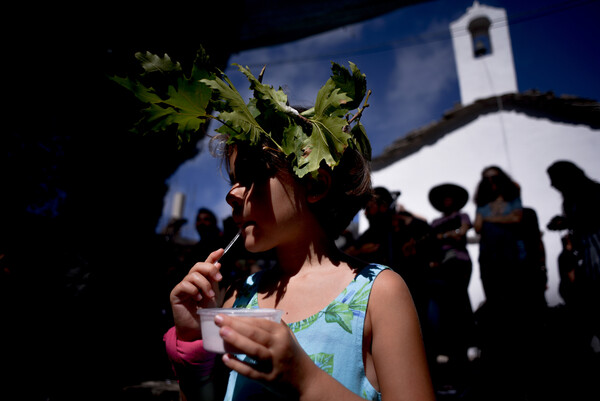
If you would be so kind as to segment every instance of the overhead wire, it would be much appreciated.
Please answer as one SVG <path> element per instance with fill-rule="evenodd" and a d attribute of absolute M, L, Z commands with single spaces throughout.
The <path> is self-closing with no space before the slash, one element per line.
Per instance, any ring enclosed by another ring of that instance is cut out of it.
<path fill-rule="evenodd" d="M 270 66 L 318 60 L 378 53 L 400 48 L 430 44 L 437 42 L 452 40 L 452 34 L 449 30 L 444 29 L 406 37 L 373 45 L 356 49 L 341 50 L 338 52 L 331 52 L 316 54 L 311 56 L 303 55 L 272 60 L 266 62 L 249 64 L 250 67 L 261 67 L 268 63 Z M 568 10 L 577 7 L 600 1 L 600 0 L 568 0 L 517 13 L 507 15 L 507 18 L 503 18 L 491 20 L 491 29 L 503 27 L 507 25 L 512 26 Z M 454 31 L 454 37 L 471 34 L 467 29 Z"/>

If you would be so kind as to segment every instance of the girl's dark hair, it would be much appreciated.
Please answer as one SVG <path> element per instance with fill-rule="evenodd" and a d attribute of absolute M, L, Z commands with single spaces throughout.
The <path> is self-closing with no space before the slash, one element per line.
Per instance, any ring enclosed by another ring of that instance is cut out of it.
<path fill-rule="evenodd" d="M 309 204 L 310 209 L 315 215 L 330 238 L 336 239 L 350 223 L 354 217 L 366 204 L 373 194 L 372 190 L 370 164 L 360 152 L 352 148 L 347 148 L 344 153 L 338 165 L 333 169 L 323 163 L 322 167 L 331 173 L 331 186 L 326 196 L 317 202 Z M 237 150 L 236 165 L 236 180 L 245 185 L 275 176 L 278 171 L 287 171 L 302 185 L 306 185 L 306 180 L 315 180 L 310 174 L 298 179 L 284 153 L 272 148 L 267 139 L 262 143 L 251 145 L 245 142 L 238 142 L 234 144 L 226 144 L 227 136 L 219 135 L 211 139 L 212 153 L 220 156 L 226 170 L 229 175 L 231 168 L 228 161 L 234 150 Z"/>
<path fill-rule="evenodd" d="M 352 148 L 347 148 L 344 153 L 338 165 L 332 169 L 328 166 L 323 167 L 331 172 L 331 186 L 327 195 L 320 201 L 311 205 L 312 210 L 319 220 L 330 238 L 337 238 L 350 223 L 356 214 L 365 207 L 368 201 L 373 197 L 370 164 L 360 152 Z M 314 179 L 309 176 L 305 179 Z"/>
<path fill-rule="evenodd" d="M 482 174 L 482 178 L 478 186 L 474 196 L 474 200 L 477 206 L 483 206 L 495 200 L 498 196 L 502 196 L 507 201 L 511 201 L 520 196 L 520 186 L 505 172 L 499 166 L 490 166 L 483 169 Z M 498 174 L 496 176 L 490 179 L 485 177 L 485 173 L 491 170 L 495 170 Z M 494 190 L 494 184 L 496 188 Z"/>

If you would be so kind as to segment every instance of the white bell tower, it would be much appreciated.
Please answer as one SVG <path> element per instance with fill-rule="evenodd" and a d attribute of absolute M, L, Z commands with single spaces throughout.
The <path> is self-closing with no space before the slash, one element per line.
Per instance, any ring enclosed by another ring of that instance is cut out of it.
<path fill-rule="evenodd" d="M 475 0 L 473 4 L 462 17 L 450 24 L 452 39 L 457 70 L 462 104 L 467 105 L 478 99 L 509 93 L 514 93 L 518 91 L 507 17 L 504 9 L 481 5 Z"/>

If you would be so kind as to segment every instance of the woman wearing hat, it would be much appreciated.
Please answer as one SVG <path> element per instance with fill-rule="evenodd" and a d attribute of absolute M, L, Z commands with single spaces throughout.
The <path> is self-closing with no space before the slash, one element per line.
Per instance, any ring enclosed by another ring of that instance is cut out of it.
<path fill-rule="evenodd" d="M 431 225 L 437 253 L 431 264 L 431 274 L 429 282 L 430 296 L 429 319 L 430 341 L 431 358 L 437 358 L 440 354 L 448 357 L 449 370 L 460 376 L 461 368 L 466 368 L 467 358 L 467 349 L 471 345 L 474 317 L 468 293 L 468 287 L 472 270 L 472 263 L 466 247 L 466 233 L 472 226 L 469 216 L 461 211 L 469 197 L 468 192 L 458 185 L 446 183 L 432 188 L 429 193 L 429 200 L 433 207 L 442 213 L 442 216 L 432 221 Z"/>

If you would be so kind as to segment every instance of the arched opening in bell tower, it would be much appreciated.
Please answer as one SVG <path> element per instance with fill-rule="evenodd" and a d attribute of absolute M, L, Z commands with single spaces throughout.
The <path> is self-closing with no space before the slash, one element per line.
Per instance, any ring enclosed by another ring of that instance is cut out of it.
<path fill-rule="evenodd" d="M 486 17 L 482 16 L 474 19 L 469 23 L 468 28 L 471 34 L 473 50 L 473 54 L 475 58 L 478 58 L 492 53 L 492 45 L 489 33 L 489 29 L 491 24 L 490 20 Z"/>

